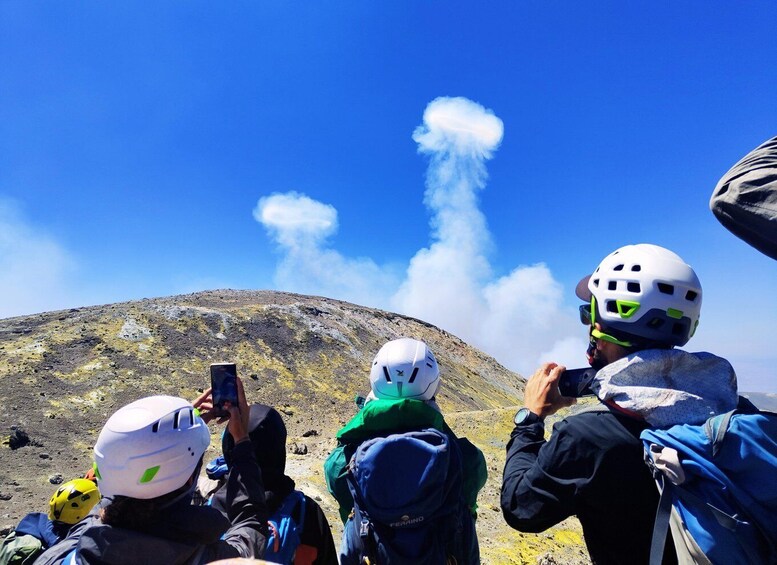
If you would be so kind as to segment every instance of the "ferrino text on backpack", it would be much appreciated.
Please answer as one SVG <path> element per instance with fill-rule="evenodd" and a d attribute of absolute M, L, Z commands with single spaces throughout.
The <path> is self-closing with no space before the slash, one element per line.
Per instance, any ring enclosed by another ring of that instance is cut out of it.
<path fill-rule="evenodd" d="M 777 414 L 761 411 L 741 396 L 737 409 L 711 418 L 703 425 L 677 425 L 665 430 L 644 430 L 641 435 L 645 447 L 645 459 L 652 471 L 661 492 L 651 548 L 651 565 L 660 564 L 668 529 L 671 528 L 679 563 L 722 564 L 777 564 L 777 425 Z"/>
<path fill-rule="evenodd" d="M 422 564 L 469 563 L 477 560 L 477 556 L 469 555 L 474 544 L 474 522 L 462 498 L 462 468 L 459 448 L 444 432 L 430 428 L 366 440 L 357 448 L 349 464 L 347 480 L 354 502 L 353 512 L 345 524 L 341 547 L 341 564 L 392 564 L 405 563 Z"/>
<path fill-rule="evenodd" d="M 266 549 L 263 559 L 268 562 L 288 565 L 301 562 L 295 558 L 295 554 L 300 546 L 305 517 L 305 495 L 301 491 L 293 490 L 284 500 L 278 509 L 268 520 L 269 532 Z"/>

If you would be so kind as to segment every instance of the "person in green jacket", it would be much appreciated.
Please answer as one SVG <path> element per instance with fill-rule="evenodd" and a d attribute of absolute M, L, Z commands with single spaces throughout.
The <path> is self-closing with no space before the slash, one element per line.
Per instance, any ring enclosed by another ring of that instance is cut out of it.
<path fill-rule="evenodd" d="M 346 479 L 349 461 L 360 444 L 371 438 L 421 429 L 434 428 L 444 433 L 459 446 L 463 467 L 463 482 L 462 495 L 474 518 L 477 510 L 477 496 L 487 480 L 487 468 L 483 453 L 466 438 L 458 438 L 447 425 L 435 399 L 441 384 L 438 364 L 433 354 L 424 342 L 408 338 L 400 338 L 387 343 L 380 349 L 371 366 L 370 379 L 371 390 L 363 407 L 337 434 L 338 445 L 326 460 L 324 467 L 328 490 L 339 503 L 339 511 L 343 524 L 347 521 L 353 507 L 353 501 Z"/>

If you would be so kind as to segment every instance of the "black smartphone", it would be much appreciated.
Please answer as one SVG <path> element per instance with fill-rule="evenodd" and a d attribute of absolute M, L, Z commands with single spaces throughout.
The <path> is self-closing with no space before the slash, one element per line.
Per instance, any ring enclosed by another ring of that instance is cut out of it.
<path fill-rule="evenodd" d="M 590 387 L 597 370 L 590 368 L 570 369 L 563 372 L 558 383 L 559 389 L 562 396 L 569 397 L 581 397 L 595 394 Z"/>
<path fill-rule="evenodd" d="M 236 364 L 232 363 L 216 363 L 210 365 L 212 396 L 214 408 L 218 414 L 227 414 L 223 403 L 228 402 L 234 406 L 238 406 L 236 376 L 237 378 Z"/>

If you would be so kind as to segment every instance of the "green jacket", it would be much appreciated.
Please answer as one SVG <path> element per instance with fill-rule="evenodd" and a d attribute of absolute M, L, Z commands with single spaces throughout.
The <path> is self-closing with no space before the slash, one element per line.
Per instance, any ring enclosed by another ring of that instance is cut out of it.
<path fill-rule="evenodd" d="M 462 455 L 463 471 L 463 494 L 467 504 L 475 517 L 477 508 L 477 495 L 485 484 L 487 477 L 487 469 L 485 459 L 481 451 L 465 438 L 457 438 L 445 422 L 442 414 L 422 401 L 413 399 L 391 400 L 378 399 L 370 402 L 351 419 L 337 434 L 338 445 L 325 462 L 324 469 L 328 490 L 338 502 L 341 520 L 345 523 L 353 507 L 353 499 L 349 490 L 346 478 L 348 463 L 359 445 L 365 440 L 380 436 L 427 428 L 434 428 L 443 432 L 458 444 Z"/>

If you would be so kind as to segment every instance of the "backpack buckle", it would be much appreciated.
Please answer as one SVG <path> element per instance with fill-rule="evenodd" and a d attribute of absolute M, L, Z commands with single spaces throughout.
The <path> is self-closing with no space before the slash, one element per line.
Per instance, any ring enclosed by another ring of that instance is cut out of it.
<path fill-rule="evenodd" d="M 369 522 L 367 519 L 363 518 L 361 521 L 360 528 L 360 537 L 366 537 L 369 533 Z"/>

